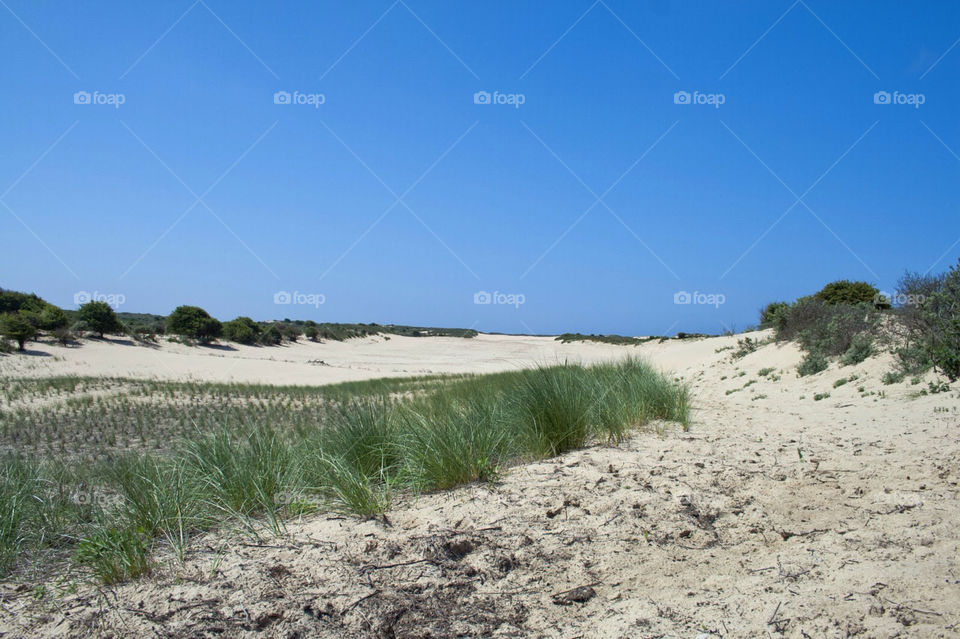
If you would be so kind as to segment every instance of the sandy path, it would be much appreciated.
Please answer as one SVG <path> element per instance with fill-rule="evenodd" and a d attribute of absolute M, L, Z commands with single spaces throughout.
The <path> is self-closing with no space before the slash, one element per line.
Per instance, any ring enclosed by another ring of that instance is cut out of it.
<path fill-rule="evenodd" d="M 241 635 L 414 637 L 463 635 L 589 637 L 951 637 L 960 636 L 960 537 L 958 401 L 956 392 L 917 396 L 923 385 L 884 386 L 879 380 L 890 364 L 882 358 L 800 379 L 792 372 L 800 357 L 793 346 L 768 345 L 738 361 L 718 349 L 736 343 L 735 337 L 645 345 L 637 350 L 691 382 L 697 393 L 695 420 L 689 432 L 642 433 L 620 447 L 599 446 L 510 471 L 501 482 L 401 500 L 382 522 L 320 516 L 291 523 L 285 538 L 265 538 L 262 546 L 212 536 L 196 544 L 184 564 L 163 565 L 156 577 L 121 586 L 100 595 L 90 589 L 60 598 L 58 608 L 34 604 L 26 592 L 5 600 L 0 629 L 76 637 L 112 628 L 121 634 L 177 636 Z M 834 381 L 853 374 L 860 378 L 834 389 Z M 756 375 L 772 366 L 779 381 Z M 812 394 L 828 392 L 830 397 L 815 402 Z"/>

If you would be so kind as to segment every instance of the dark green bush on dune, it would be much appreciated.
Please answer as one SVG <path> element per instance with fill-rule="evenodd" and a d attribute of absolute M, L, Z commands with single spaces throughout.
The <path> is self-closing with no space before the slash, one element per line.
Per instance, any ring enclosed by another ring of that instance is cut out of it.
<path fill-rule="evenodd" d="M 87 329 L 99 334 L 101 338 L 107 333 L 113 333 L 121 330 L 122 326 L 115 312 L 106 302 L 100 301 L 91 301 L 81 306 L 77 314 L 78 318 Z"/>
<path fill-rule="evenodd" d="M 25 343 L 34 337 L 36 333 L 36 329 L 29 319 L 26 313 L 21 311 L 14 313 L 6 313 L 0 316 L 0 334 L 5 338 L 16 342 L 20 351 L 24 351 Z"/>
<path fill-rule="evenodd" d="M 960 261 L 947 272 L 939 276 L 918 276 L 907 272 L 898 288 L 898 300 L 905 302 L 897 310 L 901 318 L 905 342 L 896 352 L 905 371 L 912 372 L 932 366 L 952 380 L 960 379 Z"/>
<path fill-rule="evenodd" d="M 260 336 L 261 331 L 260 326 L 249 317 L 241 316 L 223 324 L 223 335 L 224 339 L 237 343 L 244 344 L 253 344 L 257 342 Z"/>
<path fill-rule="evenodd" d="M 868 283 L 841 280 L 828 284 L 815 295 L 802 297 L 792 304 L 777 301 L 768 305 L 761 311 L 761 325 L 774 328 L 777 341 L 797 341 L 806 354 L 798 369 L 800 376 L 815 374 L 826 369 L 829 357 L 841 357 L 843 364 L 859 363 L 872 353 L 872 345 L 880 324 L 881 308 L 887 304 L 881 301 L 879 291 Z"/>
<path fill-rule="evenodd" d="M 880 291 L 873 286 L 865 282 L 859 281 L 838 280 L 830 283 L 814 295 L 815 299 L 831 305 L 842 304 L 853 305 L 863 303 L 878 303 Z"/>
<path fill-rule="evenodd" d="M 212 317 L 203 309 L 199 307 L 183 305 L 176 308 L 167 319 L 167 330 L 171 333 L 185 338 L 198 340 L 202 343 L 207 343 L 221 336 L 222 326 L 220 322 Z"/>

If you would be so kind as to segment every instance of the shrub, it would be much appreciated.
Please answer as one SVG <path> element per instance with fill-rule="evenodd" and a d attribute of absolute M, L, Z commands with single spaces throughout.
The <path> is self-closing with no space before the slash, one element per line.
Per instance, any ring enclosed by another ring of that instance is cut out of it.
<path fill-rule="evenodd" d="M 199 307 L 183 305 L 176 308 L 167 319 L 167 328 L 169 332 L 186 338 L 198 340 L 202 343 L 208 343 L 221 335 L 222 331 L 222 326 L 220 322 L 213 318 L 203 309 Z"/>
<path fill-rule="evenodd" d="M 930 357 L 935 367 L 952 381 L 960 377 L 960 260 L 943 278 L 941 288 L 933 294 L 920 306 L 930 330 L 927 343 Z"/>
<path fill-rule="evenodd" d="M 785 319 L 790 307 L 789 303 L 783 302 L 771 302 L 761 310 L 760 317 L 760 328 L 777 328 Z"/>
<path fill-rule="evenodd" d="M 80 307 L 77 314 L 78 318 L 87 329 L 97 333 L 102 339 L 105 333 L 113 333 L 119 331 L 122 327 L 116 314 L 113 309 L 106 302 L 100 301 L 90 301 Z"/>
<path fill-rule="evenodd" d="M 889 371 L 882 376 L 882 384 L 887 385 L 899 383 L 905 378 L 906 374 L 902 371 Z"/>
<path fill-rule="evenodd" d="M 805 376 L 818 373 L 828 368 L 828 361 L 820 352 L 815 351 L 808 352 L 797 369 L 800 376 Z"/>
<path fill-rule="evenodd" d="M 281 326 L 280 331 L 283 338 L 291 342 L 297 342 L 298 338 L 302 335 L 302 331 L 297 325 L 286 323 Z"/>
<path fill-rule="evenodd" d="M 798 340 L 802 348 L 808 352 L 816 351 L 825 356 L 842 356 L 851 346 L 855 336 L 862 333 L 873 334 L 879 321 L 880 314 L 871 303 L 861 303 L 856 305 L 828 304 L 813 297 L 803 297 L 791 306 L 776 335 L 778 340 Z"/>
<path fill-rule="evenodd" d="M 15 313 L 6 313 L 0 317 L 0 335 L 17 343 L 19 351 L 24 351 L 25 343 L 35 336 L 36 330 L 34 326 L 23 311 Z"/>
<path fill-rule="evenodd" d="M 65 312 L 60 308 L 48 303 L 41 312 L 37 316 L 37 325 L 40 329 L 48 331 L 53 331 L 64 328 L 68 325 L 69 321 Z"/>
<path fill-rule="evenodd" d="M 282 342 L 283 336 L 279 328 L 274 324 L 270 324 L 267 328 L 262 331 L 259 339 L 262 344 L 267 345 L 278 345 Z"/>
<path fill-rule="evenodd" d="M 34 294 L 29 294 L 13 291 L 0 289 L 0 313 L 14 313 L 22 310 L 28 312 L 40 314 L 47 306 L 51 306 L 41 298 Z"/>
<path fill-rule="evenodd" d="M 858 364 L 864 361 L 873 354 L 872 336 L 865 333 L 860 333 L 853 336 L 850 346 L 840 359 L 841 365 L 845 366 Z"/>
<path fill-rule="evenodd" d="M 739 359 L 744 357 L 749 354 L 754 352 L 758 349 L 760 344 L 758 340 L 747 337 L 737 341 L 737 350 L 732 353 L 732 357 L 735 359 Z"/>
<path fill-rule="evenodd" d="M 319 334 L 319 329 L 314 325 L 307 325 L 304 329 L 304 336 L 311 341 L 317 342 Z"/>
<path fill-rule="evenodd" d="M 917 374 L 933 366 L 952 380 L 960 378 L 960 262 L 943 275 L 929 276 L 906 273 L 898 285 L 897 301 L 902 303 L 895 309 L 901 342 L 894 350 L 901 372 Z"/>
<path fill-rule="evenodd" d="M 866 282 L 858 281 L 839 280 L 828 284 L 813 296 L 816 299 L 830 305 L 841 304 L 854 305 L 864 303 L 876 304 L 879 300 L 879 290 Z"/>
<path fill-rule="evenodd" d="M 230 341 L 242 344 L 252 344 L 256 343 L 260 336 L 260 326 L 249 317 L 241 316 L 223 324 L 223 337 Z"/>

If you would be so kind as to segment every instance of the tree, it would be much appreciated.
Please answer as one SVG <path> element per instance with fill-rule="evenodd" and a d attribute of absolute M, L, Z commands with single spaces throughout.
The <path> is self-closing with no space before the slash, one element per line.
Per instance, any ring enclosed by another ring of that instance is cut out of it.
<path fill-rule="evenodd" d="M 17 342 L 19 351 L 23 351 L 26 342 L 34 337 L 37 330 L 22 311 L 17 313 L 6 313 L 0 316 L 0 333 L 6 338 Z"/>
<path fill-rule="evenodd" d="M 48 305 L 43 299 L 34 294 L 28 294 L 20 292 L 0 289 L 0 313 L 14 313 L 21 310 L 39 313 L 43 311 L 44 307 Z"/>
<path fill-rule="evenodd" d="M 860 281 L 839 280 L 828 284 L 812 297 L 827 304 L 842 304 L 853 305 L 865 302 L 873 303 L 878 306 L 889 306 L 889 301 L 882 301 L 879 295 L 880 291 L 868 283 Z"/>
<path fill-rule="evenodd" d="M 168 332 L 205 343 L 212 341 L 222 334 L 222 324 L 200 307 L 183 305 L 176 308 L 167 319 L 167 326 Z"/>
<path fill-rule="evenodd" d="M 50 331 L 54 331 L 57 329 L 65 328 L 69 322 L 66 313 L 61 309 L 51 304 L 47 304 L 45 308 L 37 315 L 37 324 L 40 329 Z"/>
<path fill-rule="evenodd" d="M 242 344 L 255 344 L 261 333 L 259 325 L 250 318 L 243 315 L 223 324 L 223 334 L 224 338 L 230 341 Z"/>
<path fill-rule="evenodd" d="M 98 333 L 102 339 L 105 333 L 111 333 L 121 330 L 122 326 L 115 312 L 106 302 L 100 301 L 90 301 L 80 307 L 78 311 L 78 318 L 88 329 Z"/>
<path fill-rule="evenodd" d="M 265 345 L 277 345 L 281 343 L 283 336 L 282 334 L 275 324 L 271 324 L 260 334 L 260 342 Z"/>

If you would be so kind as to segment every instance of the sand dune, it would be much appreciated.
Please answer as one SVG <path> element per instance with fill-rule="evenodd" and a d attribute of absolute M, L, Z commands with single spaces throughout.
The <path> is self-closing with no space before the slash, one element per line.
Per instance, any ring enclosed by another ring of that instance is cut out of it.
<path fill-rule="evenodd" d="M 564 358 L 587 362 L 639 354 L 690 382 L 697 400 L 690 432 L 641 433 L 620 447 L 597 446 L 512 470 L 499 483 L 471 485 L 445 493 L 403 497 L 381 521 L 319 515 L 291 522 L 285 535 L 256 542 L 240 535 L 210 535 L 194 544 L 184 563 L 164 561 L 156 576 L 105 590 L 85 587 L 60 599 L 56 607 L 36 604 L 28 593 L 6 592 L 0 627 L 13 637 L 30 632 L 71 637 L 106 631 L 139 636 L 340 636 L 756 637 L 960 637 L 960 539 L 958 393 L 919 394 L 926 383 L 883 385 L 880 378 L 891 366 L 885 357 L 799 379 L 794 370 L 801 356 L 794 345 L 767 344 L 739 360 L 730 357 L 738 336 L 645 344 L 637 347 L 557 343 L 548 338 L 480 335 L 477 339 L 398 338 L 223 352 L 166 345 L 158 349 L 91 343 L 75 350 L 41 346 L 58 358 L 0 358 L 3 373 L 166 376 L 287 383 L 317 383 L 390 375 L 501 370 Z M 836 380 L 859 377 L 835 388 Z"/>

